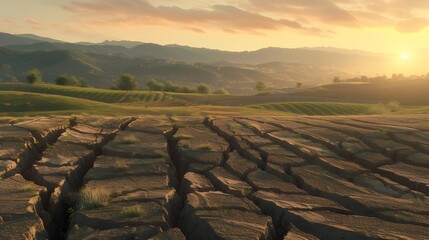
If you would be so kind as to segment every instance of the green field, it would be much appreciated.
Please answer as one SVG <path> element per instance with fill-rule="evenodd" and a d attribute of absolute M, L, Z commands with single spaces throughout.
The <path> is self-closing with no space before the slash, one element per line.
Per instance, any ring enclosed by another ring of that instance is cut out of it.
<path fill-rule="evenodd" d="M 415 107 L 403 107 L 393 110 L 383 104 L 363 104 L 332 102 L 283 102 L 265 103 L 267 96 L 211 95 L 172 93 L 141 91 L 123 91 L 89 88 L 68 87 L 45 84 L 38 85 L 18 84 L 0 84 L 0 116 L 24 116 L 65 114 L 118 115 L 152 114 L 181 115 L 286 115 L 318 115 L 322 116 L 343 115 L 393 114 L 422 113 L 429 113 L 429 107 L 425 106 Z M 264 99 L 258 104 L 248 104 L 251 102 L 258 102 L 258 98 Z M 230 105 L 219 103 L 222 101 L 235 104 Z M 248 100 L 253 98 L 253 101 Z"/>
<path fill-rule="evenodd" d="M 372 112 L 372 105 L 366 104 L 360 104 L 338 103 L 304 102 L 290 102 L 286 103 L 272 103 L 266 104 L 254 105 L 248 106 L 250 107 L 258 109 L 275 111 L 286 112 L 301 115 L 319 115 L 323 116 L 334 115 L 356 115 L 371 114 L 376 112 Z"/>
<path fill-rule="evenodd" d="M 190 107 L 186 106 L 140 106 L 137 104 L 124 104 L 106 103 L 89 100 L 57 95 L 33 93 L 10 91 L 0 91 L 0 117 L 16 116 L 61 115 L 69 115 L 73 114 L 80 115 L 107 115 L 111 116 L 148 114 L 153 115 L 199 115 L 203 116 L 214 115 L 253 115 L 268 114 L 268 112 L 250 108 L 222 106 L 216 106 L 198 105 Z"/>
<path fill-rule="evenodd" d="M 90 100 L 107 103 L 130 103 L 132 102 L 147 103 L 151 105 L 167 105 L 182 106 L 189 105 L 190 103 L 177 97 L 173 94 L 161 92 L 137 91 L 126 91 L 102 89 L 61 86 L 49 84 L 40 84 L 36 85 L 24 84 L 0 84 L 0 91 L 14 91 L 47 94 L 51 94 L 71 97 Z"/>

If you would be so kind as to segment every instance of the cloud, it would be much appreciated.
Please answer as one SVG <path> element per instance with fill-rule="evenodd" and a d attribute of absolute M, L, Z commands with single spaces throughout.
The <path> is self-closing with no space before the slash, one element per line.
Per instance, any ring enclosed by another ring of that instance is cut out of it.
<path fill-rule="evenodd" d="M 393 28 L 402 33 L 409 33 L 421 31 L 427 26 L 427 21 L 424 17 L 428 15 L 429 9 L 429 1 L 423 0 L 391 0 L 389 1 L 383 0 L 285 0 L 246 0 L 245 2 L 252 11 L 265 12 L 270 12 L 280 15 L 286 15 L 290 17 L 300 17 L 312 24 L 316 22 L 320 23 L 323 28 L 328 28 L 325 26 L 355 28 Z"/>
<path fill-rule="evenodd" d="M 213 5 L 206 8 L 183 8 L 175 6 L 154 6 L 146 0 L 96 0 L 92 2 L 74 1 L 62 6 L 63 9 L 74 14 L 80 19 L 91 25 L 105 25 L 125 27 L 137 27 L 147 25 L 161 25 L 178 26 L 192 31 L 201 33 L 205 32 L 208 28 L 221 30 L 232 33 L 244 33 L 261 34 L 266 31 L 288 29 L 292 29 L 307 34 L 323 36 L 331 34 L 333 31 L 327 31 L 318 27 L 303 24 L 293 18 L 289 18 L 285 16 L 277 18 L 242 9 L 237 6 L 229 5 Z"/>
<path fill-rule="evenodd" d="M 260 10 L 281 13 L 289 15 L 294 15 L 299 16 L 310 19 L 316 19 L 329 24 L 345 26 L 354 27 L 358 26 L 358 20 L 351 14 L 346 10 L 340 7 L 334 3 L 336 1 L 322 0 L 269 0 L 271 1 L 263 0 L 248 0 L 249 4 L 253 7 L 254 10 Z"/>
<path fill-rule="evenodd" d="M 413 18 L 411 19 L 403 20 L 396 23 L 395 28 L 398 31 L 404 33 L 414 33 L 419 32 L 424 29 L 424 28 L 429 27 L 429 20 L 424 18 Z"/>
<path fill-rule="evenodd" d="M 15 28 L 18 26 L 17 22 L 14 20 L 10 18 L 1 18 L 0 21 L 1 24 L 8 27 Z"/>
<path fill-rule="evenodd" d="M 42 24 L 38 21 L 34 19 L 28 18 L 30 19 L 26 19 L 25 21 L 29 26 L 30 24 L 31 28 L 38 30 L 40 30 L 44 29 L 43 24 Z"/>

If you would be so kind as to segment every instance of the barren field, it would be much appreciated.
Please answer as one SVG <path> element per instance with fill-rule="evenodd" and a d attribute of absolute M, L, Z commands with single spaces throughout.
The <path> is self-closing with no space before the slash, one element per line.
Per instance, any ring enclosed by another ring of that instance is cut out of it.
<path fill-rule="evenodd" d="M 262 239 L 428 239 L 429 215 L 429 115 L 385 115 L 387 116 L 280 117 L 247 116 L 237 117 L 175 117 L 157 116 L 111 117 L 30 117 L 0 119 L 0 239 Z"/>

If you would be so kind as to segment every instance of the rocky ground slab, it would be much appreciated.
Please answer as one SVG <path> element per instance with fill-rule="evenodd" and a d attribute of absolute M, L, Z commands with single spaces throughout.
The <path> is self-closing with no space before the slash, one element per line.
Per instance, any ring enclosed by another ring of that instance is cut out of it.
<path fill-rule="evenodd" d="M 294 240 L 333 239 L 429 239 L 429 149 L 429 115 L 403 115 L 399 116 L 319 117 L 208 117 L 180 116 L 83 117 L 35 117 L 0 119 L 0 239 L 274 239 Z"/>

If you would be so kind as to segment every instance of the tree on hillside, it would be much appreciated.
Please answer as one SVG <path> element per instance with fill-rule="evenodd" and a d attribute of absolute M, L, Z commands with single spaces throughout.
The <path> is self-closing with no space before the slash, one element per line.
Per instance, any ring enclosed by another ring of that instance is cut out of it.
<path fill-rule="evenodd" d="M 267 87 L 266 83 L 262 81 L 258 81 L 256 84 L 255 89 L 256 91 L 261 92 L 267 89 Z"/>
<path fill-rule="evenodd" d="M 33 68 L 27 72 L 26 78 L 28 82 L 28 83 L 33 84 L 38 84 L 43 83 L 42 79 L 42 75 L 39 69 Z"/>
<path fill-rule="evenodd" d="M 156 91 L 163 91 L 164 89 L 164 84 L 160 83 L 157 81 L 153 79 L 152 79 L 150 80 L 149 80 L 146 84 L 149 90 Z"/>
<path fill-rule="evenodd" d="M 75 76 L 61 76 L 56 79 L 55 82 L 57 85 L 70 86 L 86 87 L 87 86 L 87 82 L 82 80 Z"/>
<path fill-rule="evenodd" d="M 59 85 L 68 86 L 76 86 L 74 87 L 80 86 L 80 82 L 78 78 L 74 76 L 62 76 L 55 79 L 55 84 Z"/>
<path fill-rule="evenodd" d="M 336 75 L 333 79 L 333 83 L 337 83 L 341 82 L 340 78 L 337 76 Z"/>
<path fill-rule="evenodd" d="M 182 89 L 183 93 L 194 93 L 195 91 L 195 90 L 190 88 L 186 86 L 185 85 Z"/>
<path fill-rule="evenodd" d="M 201 85 L 197 86 L 197 92 L 203 94 L 210 94 L 211 92 L 211 91 L 210 87 L 204 84 L 199 84 Z"/>
<path fill-rule="evenodd" d="M 128 74 L 122 74 L 116 84 L 118 89 L 123 90 L 127 90 L 129 91 L 134 90 L 138 88 L 138 83 L 134 75 Z"/>
<path fill-rule="evenodd" d="M 297 82 L 296 84 L 297 88 L 300 88 L 304 85 L 300 82 Z"/>
<path fill-rule="evenodd" d="M 174 83 L 170 81 L 167 81 L 164 85 L 164 91 L 169 92 L 183 92 L 183 89 L 181 87 Z"/>

